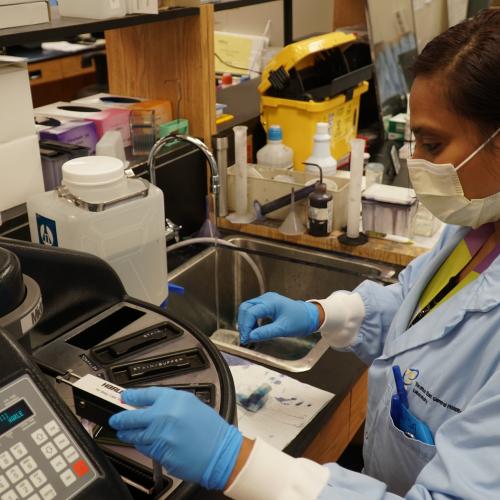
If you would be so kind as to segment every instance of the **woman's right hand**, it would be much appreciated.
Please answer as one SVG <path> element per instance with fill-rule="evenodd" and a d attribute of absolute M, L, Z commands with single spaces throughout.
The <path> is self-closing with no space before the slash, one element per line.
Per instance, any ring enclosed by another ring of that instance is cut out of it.
<path fill-rule="evenodd" d="M 257 298 L 242 303 L 239 308 L 238 323 L 240 334 L 240 341 L 243 346 L 250 342 L 266 340 L 278 337 L 306 336 L 316 331 L 320 325 L 320 315 L 318 305 L 303 301 L 290 299 L 273 292 L 269 292 Z M 266 318 L 272 319 L 271 323 L 259 327 L 257 321 Z"/>

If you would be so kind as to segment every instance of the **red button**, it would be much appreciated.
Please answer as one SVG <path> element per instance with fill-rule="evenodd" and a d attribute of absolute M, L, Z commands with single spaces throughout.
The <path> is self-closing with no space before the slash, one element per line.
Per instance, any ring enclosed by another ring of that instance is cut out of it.
<path fill-rule="evenodd" d="M 82 477 L 84 475 L 88 472 L 89 472 L 89 468 L 86 462 L 82 459 L 79 460 L 73 464 L 72 468 L 75 473 L 78 477 Z"/>

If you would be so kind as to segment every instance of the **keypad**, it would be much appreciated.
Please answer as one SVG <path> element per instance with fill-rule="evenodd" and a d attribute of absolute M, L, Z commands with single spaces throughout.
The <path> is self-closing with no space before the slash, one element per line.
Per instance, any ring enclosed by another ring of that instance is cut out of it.
<path fill-rule="evenodd" d="M 97 478 L 96 472 L 61 420 L 58 419 L 50 404 L 44 400 L 43 395 L 27 375 L 17 380 L 14 384 L 0 388 L 0 413 L 2 413 L 4 430 L 0 437 L 0 500 L 55 500 L 61 498 L 72 498 L 84 492 L 85 488 Z"/>
<path fill-rule="evenodd" d="M 56 497 L 59 489 L 70 487 L 90 471 L 89 466 L 69 440 L 56 421 L 53 420 L 29 434 L 40 453 L 36 459 L 31 455 L 23 442 L 17 442 L 8 449 L 0 454 L 0 500 L 50 500 Z M 49 469 L 51 482 L 49 482 L 46 475 L 40 467 L 51 467 L 52 473 Z"/>

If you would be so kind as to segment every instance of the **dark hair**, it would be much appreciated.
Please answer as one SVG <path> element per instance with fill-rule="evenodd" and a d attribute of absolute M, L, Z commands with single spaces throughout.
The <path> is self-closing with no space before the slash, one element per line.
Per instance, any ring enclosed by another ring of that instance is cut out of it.
<path fill-rule="evenodd" d="M 438 76 L 443 77 L 445 92 L 453 109 L 459 114 L 476 123 L 482 133 L 488 134 L 500 127 L 500 9 L 482 10 L 477 16 L 452 27 L 429 42 L 418 57 L 413 68 L 414 76 Z"/>

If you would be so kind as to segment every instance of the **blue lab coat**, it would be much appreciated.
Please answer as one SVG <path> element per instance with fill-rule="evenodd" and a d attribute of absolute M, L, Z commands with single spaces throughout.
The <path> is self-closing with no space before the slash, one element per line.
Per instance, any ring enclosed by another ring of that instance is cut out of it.
<path fill-rule="evenodd" d="M 364 447 L 365 474 L 348 471 L 335 464 L 328 464 L 330 479 L 319 499 L 390 499 L 403 497 L 409 499 L 439 499 L 460 498 L 483 499 L 500 499 L 500 257 L 480 276 L 412 327 L 408 328 L 422 294 L 430 280 L 469 229 L 447 226 L 433 251 L 416 259 L 400 274 L 399 283 L 384 288 L 372 282 L 365 282 L 356 290 L 361 296 L 365 305 L 366 315 L 357 338 L 350 349 L 369 365 L 369 395 Z M 395 427 L 390 417 L 390 404 L 395 388 L 392 365 L 399 365 L 405 377 L 410 410 L 430 426 L 436 445 L 429 445 L 408 437 Z"/>

